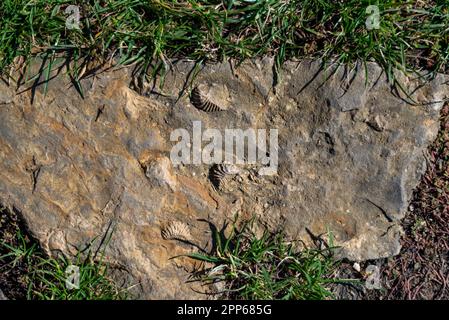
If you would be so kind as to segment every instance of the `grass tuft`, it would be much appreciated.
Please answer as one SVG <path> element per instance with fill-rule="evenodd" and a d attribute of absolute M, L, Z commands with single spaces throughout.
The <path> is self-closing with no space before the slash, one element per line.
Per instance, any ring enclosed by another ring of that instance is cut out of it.
<path fill-rule="evenodd" d="M 0 4 L 0 71 L 4 71 L 22 56 L 26 62 L 43 55 L 51 62 L 55 56 L 62 55 L 75 62 L 71 67 L 69 73 L 76 83 L 95 60 L 106 62 L 114 60 L 119 65 L 135 65 L 145 74 L 162 73 L 168 69 L 172 59 L 184 57 L 200 62 L 222 60 L 230 57 L 239 60 L 266 55 L 276 56 L 276 68 L 278 71 L 286 59 L 307 57 L 331 59 L 347 64 L 357 61 L 376 61 L 384 68 L 391 82 L 395 83 L 394 68 L 410 72 L 427 70 L 430 77 L 437 72 L 447 72 L 449 55 L 449 14 L 446 0 L 420 1 L 408 1 L 386 0 L 381 1 L 363 0 L 328 1 L 320 0 L 186 0 L 90 0 L 86 1 L 64 0 L 3 0 Z M 371 4 L 379 7 L 379 28 L 370 30 L 365 26 L 371 12 L 366 10 Z M 77 5 L 80 13 L 79 28 L 67 28 L 66 21 L 73 22 L 73 12 L 65 13 L 70 5 Z"/>
<path fill-rule="evenodd" d="M 55 257 L 48 257 L 31 237 L 25 234 L 23 228 L 15 214 L 4 208 L 0 207 L 0 285 L 9 298 L 14 299 L 43 300 L 115 300 L 127 298 L 127 292 L 116 284 L 109 276 L 109 264 L 104 261 L 104 251 L 107 241 L 96 250 L 92 250 L 93 242 L 84 250 L 79 251 L 77 255 L 71 259 L 62 255 Z M 72 273 L 68 272 L 72 266 L 77 267 L 79 272 L 79 284 L 73 283 L 79 285 L 77 288 L 68 286 L 66 281 Z"/>
<path fill-rule="evenodd" d="M 188 254 L 189 257 L 206 263 L 207 267 L 196 274 L 196 279 L 209 285 L 214 284 L 225 287 L 220 293 L 222 298 L 250 300 L 319 300 L 333 298 L 328 285 L 344 281 L 334 278 L 334 272 L 338 264 L 333 258 L 333 248 L 331 242 L 328 249 L 323 250 L 313 249 L 307 249 L 298 250 L 298 243 L 288 242 L 282 232 L 272 233 L 265 231 L 258 237 L 253 231 L 254 219 L 243 224 L 239 229 L 234 222 L 229 236 L 225 236 L 223 231 L 214 231 L 215 247 L 211 254 L 199 253 Z"/>

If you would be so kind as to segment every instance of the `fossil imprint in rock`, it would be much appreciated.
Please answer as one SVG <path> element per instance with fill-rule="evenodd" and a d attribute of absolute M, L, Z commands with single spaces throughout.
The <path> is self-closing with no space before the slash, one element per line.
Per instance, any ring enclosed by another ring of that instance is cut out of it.
<path fill-rule="evenodd" d="M 211 181 L 213 185 L 216 190 L 221 190 L 226 181 L 229 177 L 229 176 L 233 176 L 240 173 L 241 171 L 236 165 L 230 164 L 216 164 L 211 167 L 209 174 L 210 181 Z"/>
<path fill-rule="evenodd" d="M 188 225 L 180 221 L 174 221 L 169 223 L 162 229 L 161 234 L 163 239 L 166 240 L 192 241 L 192 237 Z"/>
<path fill-rule="evenodd" d="M 191 92 L 190 97 L 190 101 L 194 107 L 201 111 L 208 112 L 214 112 L 223 111 L 228 108 L 229 93 L 226 86 L 220 86 L 213 83 L 211 84 L 201 84 L 194 87 Z"/>

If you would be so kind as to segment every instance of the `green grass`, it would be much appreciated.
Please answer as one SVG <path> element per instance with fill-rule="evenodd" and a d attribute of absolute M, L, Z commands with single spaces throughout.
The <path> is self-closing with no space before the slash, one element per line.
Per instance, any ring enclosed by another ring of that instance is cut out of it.
<path fill-rule="evenodd" d="M 224 288 L 219 294 L 224 298 L 250 300 L 316 300 L 329 299 L 334 297 L 329 289 L 329 285 L 347 281 L 334 278 L 334 273 L 338 265 L 333 256 L 332 240 L 330 241 L 328 249 L 322 250 L 304 248 L 298 251 L 298 243 L 292 242 L 287 242 L 282 232 L 272 233 L 265 231 L 258 237 L 253 231 L 254 219 L 243 224 L 239 229 L 234 222 L 230 235 L 226 237 L 223 230 L 214 232 L 215 248 L 211 254 L 197 253 L 191 253 L 189 257 L 206 263 L 207 267 L 197 272 L 194 276 L 194 281 L 200 280 L 206 285 L 220 283 Z"/>
<path fill-rule="evenodd" d="M 29 62 L 36 56 L 44 57 L 48 63 L 42 72 L 48 76 L 56 57 L 63 56 L 75 62 L 70 68 L 69 74 L 76 82 L 95 61 L 107 62 L 112 59 L 119 65 L 137 64 L 141 74 L 154 75 L 168 69 L 173 58 L 187 57 L 202 63 L 208 60 L 220 60 L 230 57 L 240 60 L 269 54 L 276 57 L 276 70 L 287 59 L 309 57 L 331 59 L 350 64 L 356 61 L 377 61 L 385 70 L 391 82 L 395 82 L 393 69 L 398 68 L 409 72 L 425 69 L 431 72 L 448 72 L 449 44 L 449 14 L 446 0 L 422 1 L 382 1 L 352 0 L 339 1 L 317 0 L 208 0 L 204 1 L 188 0 L 90 0 L 86 1 L 64 0 L 3 0 L 0 4 L 0 70 L 6 71 L 19 56 Z M 67 6 L 78 4 L 81 12 L 80 29 L 68 30 L 65 25 L 67 16 L 64 11 Z M 368 17 L 365 9 L 370 5 L 378 5 L 380 12 L 380 29 L 367 30 L 365 23 Z"/>
<path fill-rule="evenodd" d="M 13 298 L 18 299 L 41 300 L 112 300 L 125 299 L 127 295 L 126 290 L 120 288 L 108 275 L 108 265 L 103 259 L 103 252 L 92 251 L 90 246 L 77 254 L 75 258 L 71 259 L 63 256 L 55 257 L 49 257 L 44 254 L 38 245 L 20 231 L 17 231 L 16 235 L 7 241 L 0 239 L 0 272 L 4 278 L 13 277 Z M 75 266 L 79 268 L 79 288 L 70 288 L 66 284 L 68 266 Z M 3 283 L 9 280 L 1 279 Z M 20 290 L 23 286 L 22 292 L 17 295 Z"/>

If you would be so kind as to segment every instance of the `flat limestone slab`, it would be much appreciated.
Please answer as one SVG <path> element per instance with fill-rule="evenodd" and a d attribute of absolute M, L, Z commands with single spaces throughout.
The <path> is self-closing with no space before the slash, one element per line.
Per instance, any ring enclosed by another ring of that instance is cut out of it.
<path fill-rule="evenodd" d="M 263 224 L 273 230 L 284 229 L 290 239 L 301 239 L 312 245 L 312 238 L 331 233 L 340 249 L 338 254 L 353 260 L 373 259 L 397 254 L 400 249 L 400 221 L 406 212 L 412 192 L 425 168 L 425 150 L 437 135 L 440 108 L 449 91 L 443 75 L 418 88 L 419 83 L 398 75 L 404 87 L 413 92 L 414 105 L 407 102 L 404 94 L 394 94 L 379 66 L 369 63 L 366 72 L 361 65 L 354 69 L 332 66 L 323 70 L 318 61 L 286 62 L 280 82 L 273 88 L 273 60 L 267 59 L 248 61 L 237 67 L 227 63 L 205 66 L 190 84 L 193 63 L 186 61 L 177 62 L 166 76 L 164 88 L 137 85 L 141 95 L 129 87 L 132 82 L 129 69 L 121 69 L 90 76 L 82 82 L 85 99 L 80 96 L 67 79 L 62 76 L 51 82 L 45 97 L 42 86 L 19 93 L 0 81 L 0 202 L 19 209 L 33 233 L 49 253 L 63 252 L 73 254 L 95 237 L 103 235 L 111 224 L 116 228 L 106 253 L 109 261 L 123 271 L 122 276 L 142 298 L 207 298 L 191 290 L 206 290 L 198 284 L 184 283 L 195 266 L 191 259 L 169 259 L 198 249 L 169 237 L 163 231 L 174 224 L 181 225 L 185 237 L 202 248 L 210 248 L 211 235 L 209 222 L 219 227 L 238 213 L 242 219 L 256 215 Z M 169 139 L 173 130 L 180 128 L 192 133 L 194 121 L 201 121 L 202 130 L 211 129 L 278 129 L 278 171 L 271 176 L 259 175 L 260 163 L 239 165 L 239 174 L 232 177 L 224 189 L 215 190 L 209 178 L 210 164 L 192 164 L 174 165 L 169 156 L 175 143 Z M 186 93 L 177 99 L 185 88 L 185 93 L 196 86 L 223 111 L 207 112 L 195 108 Z"/>

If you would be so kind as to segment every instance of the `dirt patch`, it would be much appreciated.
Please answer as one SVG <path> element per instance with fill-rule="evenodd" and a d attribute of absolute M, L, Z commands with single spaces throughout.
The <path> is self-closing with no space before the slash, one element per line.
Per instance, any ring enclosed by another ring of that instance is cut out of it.
<path fill-rule="evenodd" d="M 31 237 L 27 231 L 28 229 L 25 223 L 21 219 L 19 214 L 14 209 L 10 210 L 4 207 L 0 203 L 0 288 L 9 299 L 25 299 L 27 295 L 28 285 L 26 275 L 31 271 L 30 269 L 33 265 L 33 261 L 34 257 L 31 253 L 35 250 L 40 250 L 36 240 Z M 14 250 L 9 249 L 14 247 Z"/>

